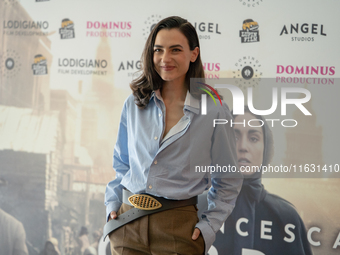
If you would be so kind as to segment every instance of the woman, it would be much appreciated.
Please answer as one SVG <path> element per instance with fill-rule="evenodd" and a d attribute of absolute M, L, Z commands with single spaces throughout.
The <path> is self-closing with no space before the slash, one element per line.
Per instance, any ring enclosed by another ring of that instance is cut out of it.
<path fill-rule="evenodd" d="M 213 118 L 231 119 L 231 115 L 225 103 L 220 107 L 215 106 L 213 100 L 208 100 L 207 105 L 208 111 L 206 116 L 200 116 L 200 103 L 198 97 L 189 86 L 190 78 L 204 78 L 204 73 L 200 55 L 198 36 L 193 26 L 184 19 L 177 17 L 169 17 L 159 22 L 150 33 L 143 54 L 143 74 L 131 84 L 133 94 L 124 103 L 113 159 L 113 166 L 116 171 L 116 178 L 107 185 L 105 200 L 108 222 L 105 226 L 112 225 L 126 218 L 135 216 L 130 201 L 125 196 L 132 198 L 137 194 L 145 193 L 165 204 L 171 204 L 170 209 L 141 217 L 114 230 L 110 236 L 112 254 L 205 254 L 215 238 L 215 234 L 232 210 L 242 182 L 242 176 L 235 174 L 233 179 L 216 174 L 211 176 L 207 173 L 192 173 L 193 163 L 199 166 L 215 164 L 237 166 L 236 157 L 235 142 L 233 130 L 225 125 L 213 128 Z M 212 185 L 208 198 L 210 207 L 199 222 L 197 215 L 196 200 L 198 195 L 208 189 Z"/>
<path fill-rule="evenodd" d="M 235 123 L 239 123 L 245 121 L 245 126 L 238 124 L 234 126 L 236 137 L 238 163 L 245 177 L 235 208 L 230 217 L 225 221 L 224 231 L 218 233 L 214 245 L 219 254 L 228 255 L 254 254 L 297 255 L 305 255 L 312 254 L 307 238 L 306 230 L 303 222 L 298 214 L 292 204 L 278 196 L 267 192 L 261 182 L 261 166 L 267 166 L 271 161 L 274 150 L 272 134 L 265 120 L 260 116 L 252 114 L 246 106 L 245 109 L 245 115 L 234 115 Z M 259 168 L 260 172 L 252 172 L 248 170 L 255 166 Z M 247 124 L 250 119 L 258 119 L 259 122 L 252 121 L 250 126 Z"/>

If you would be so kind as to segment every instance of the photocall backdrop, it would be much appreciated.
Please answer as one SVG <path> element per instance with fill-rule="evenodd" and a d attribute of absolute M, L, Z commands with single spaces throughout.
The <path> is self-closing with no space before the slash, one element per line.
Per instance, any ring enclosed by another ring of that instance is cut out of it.
<path fill-rule="evenodd" d="M 339 38 L 337 15 L 340 5 L 338 1 L 295 0 L 279 1 L 257 0 L 201 1 L 117 1 L 101 0 L 97 1 L 35 0 L 0 0 L 1 42 L 0 63 L 0 208 L 22 222 L 26 233 L 29 254 L 38 254 L 48 239 L 54 236 L 59 242 L 59 248 L 62 254 L 73 254 L 78 246 L 76 240 L 82 225 L 88 228 L 90 242 L 95 246 L 96 240 L 105 222 L 104 194 L 106 184 L 116 175 L 111 165 L 113 148 L 115 143 L 122 106 L 130 92 L 129 83 L 137 76 L 141 66 L 140 59 L 145 42 L 153 26 L 164 17 L 175 15 L 188 19 L 195 27 L 200 39 L 202 59 L 208 84 L 217 84 L 221 78 L 233 78 L 239 88 L 246 94 L 247 88 L 252 86 L 254 93 L 254 105 L 259 109 L 268 109 L 271 104 L 272 87 L 300 87 L 310 91 L 311 99 L 304 105 L 313 115 L 305 116 L 297 107 L 289 106 L 286 117 L 280 113 L 280 98 L 278 110 L 271 116 L 278 120 L 272 128 L 275 145 L 275 153 L 272 164 L 279 166 L 295 165 L 298 171 L 302 168 L 304 178 L 297 178 L 292 172 L 283 178 L 262 178 L 267 190 L 288 200 L 293 204 L 306 225 L 309 241 L 315 254 L 338 254 L 340 249 L 340 223 L 337 216 L 340 208 L 339 193 L 339 151 L 340 137 L 338 133 L 339 85 L 337 81 L 340 61 Z M 226 90 L 220 90 L 231 109 L 233 104 L 230 93 Z M 308 170 L 311 164 L 320 167 L 318 179 Z M 281 123 L 285 119 L 295 119 L 299 124 L 294 127 L 285 127 L 289 122 Z M 99 248 L 99 254 L 106 254 L 102 243 Z M 216 248 L 212 247 L 209 254 L 217 254 Z"/>

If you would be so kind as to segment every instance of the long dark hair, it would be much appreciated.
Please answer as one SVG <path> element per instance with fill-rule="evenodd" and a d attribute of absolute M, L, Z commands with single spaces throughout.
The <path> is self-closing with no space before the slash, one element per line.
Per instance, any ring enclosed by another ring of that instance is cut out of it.
<path fill-rule="evenodd" d="M 142 56 L 142 74 L 130 84 L 130 88 L 132 89 L 136 105 L 140 108 L 145 108 L 149 102 L 152 91 L 162 88 L 164 82 L 155 69 L 153 61 L 154 47 L 156 36 L 161 29 L 169 29 L 176 28 L 187 38 L 190 50 L 194 50 L 196 47 L 200 48 L 199 43 L 198 36 L 194 27 L 187 20 L 177 16 L 172 16 L 162 20 L 157 24 L 155 25 L 148 38 L 145 45 Z M 199 52 L 195 62 L 190 62 L 189 68 L 185 80 L 185 84 L 190 92 L 190 78 L 200 78 L 204 79 L 204 71 Z"/>

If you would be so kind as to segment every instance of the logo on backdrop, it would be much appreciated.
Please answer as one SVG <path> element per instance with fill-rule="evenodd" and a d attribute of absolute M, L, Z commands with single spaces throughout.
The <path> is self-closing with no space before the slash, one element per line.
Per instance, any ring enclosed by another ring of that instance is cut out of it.
<path fill-rule="evenodd" d="M 89 37 L 100 37 L 119 38 L 130 38 L 131 36 L 132 22 L 130 21 L 87 21 L 86 24 L 86 36 Z"/>
<path fill-rule="evenodd" d="M 118 67 L 117 71 L 122 73 L 126 72 L 128 77 L 132 77 L 134 78 L 140 74 L 137 72 L 141 70 L 141 61 L 139 60 L 125 60 L 127 61 L 122 61 L 117 65 Z M 208 63 L 203 63 L 203 67 L 205 74 L 205 78 L 215 79 L 219 79 L 220 77 L 220 69 L 221 71 L 220 63 L 210 62 Z"/>
<path fill-rule="evenodd" d="M 20 70 L 21 68 L 20 56 L 19 55 L 16 51 L 12 50 L 6 50 L 6 52 L 2 55 L 0 55 L 0 75 L 5 78 L 10 78 L 15 77 Z"/>
<path fill-rule="evenodd" d="M 65 58 L 58 58 L 58 68 L 59 66 L 58 73 L 61 74 L 82 75 L 96 75 L 103 76 L 107 75 L 107 71 L 106 69 L 108 64 L 107 60 L 103 59 L 87 59 Z"/>
<path fill-rule="evenodd" d="M 259 27 L 258 22 L 255 21 L 251 19 L 247 19 L 243 21 L 242 30 L 238 31 L 240 32 L 239 35 L 241 39 L 241 43 L 245 43 L 258 42 L 260 41 L 259 31 Z"/>
<path fill-rule="evenodd" d="M 48 74 L 47 67 L 47 61 L 45 57 L 43 55 L 39 54 L 34 56 L 34 63 L 32 65 L 33 75 L 46 75 Z"/>
<path fill-rule="evenodd" d="M 209 40 L 213 38 L 214 35 L 220 35 L 221 33 L 221 31 L 218 23 L 206 22 L 191 22 L 191 23 L 195 28 L 198 35 L 199 39 L 205 39 Z"/>
<path fill-rule="evenodd" d="M 36 0 L 36 2 L 42 2 L 49 1 L 51 0 Z"/>
<path fill-rule="evenodd" d="M 260 79 L 262 76 L 261 65 L 259 61 L 253 57 L 249 56 L 245 56 L 241 58 L 235 63 L 235 68 L 236 66 L 237 70 L 233 72 L 233 78 L 235 78 L 235 82 L 237 86 L 238 86 L 242 89 L 246 89 L 248 87 L 255 87 L 261 79 Z"/>
<path fill-rule="evenodd" d="M 147 18 L 144 22 L 143 35 L 143 36 L 146 41 L 150 33 L 156 24 L 162 19 L 161 15 L 151 15 L 151 16 Z"/>
<path fill-rule="evenodd" d="M 189 21 L 195 28 L 198 35 L 199 39 L 211 39 L 212 35 L 217 34 L 221 34 L 220 30 L 219 25 L 218 23 L 206 22 L 193 22 Z M 146 21 L 144 22 L 143 35 L 146 41 L 150 33 L 156 24 L 162 19 L 161 15 L 153 15 L 149 17 L 148 17 Z"/>
<path fill-rule="evenodd" d="M 261 5 L 259 4 L 263 2 L 263 0 L 252 0 L 251 2 L 248 0 L 238 0 L 243 6 L 250 7 L 255 7 Z"/>
<path fill-rule="evenodd" d="M 45 31 L 49 28 L 49 24 L 48 21 L 41 21 L 21 20 L 4 20 L 3 23 L 3 30 L 4 30 L 3 34 L 9 36 L 44 36 L 49 32 Z"/>
<path fill-rule="evenodd" d="M 135 77 L 139 75 L 139 73 L 136 73 L 141 70 L 141 61 L 139 60 L 125 60 L 127 61 L 122 61 L 118 64 L 118 68 L 117 71 L 122 74 L 125 74 L 126 72 L 127 77 L 137 78 Z"/>
<path fill-rule="evenodd" d="M 313 42 L 318 38 L 326 37 L 327 35 L 326 30 L 323 24 L 301 23 L 294 23 L 296 24 L 284 25 L 280 32 L 280 36 L 290 36 L 292 42 Z"/>
<path fill-rule="evenodd" d="M 334 85 L 335 78 L 328 78 L 335 75 L 335 66 L 308 66 L 286 65 L 276 65 L 276 82 L 282 83 L 293 84 L 302 84 L 300 85 L 309 84 L 330 85 Z"/>
<path fill-rule="evenodd" d="M 62 20 L 61 28 L 59 30 L 59 34 L 60 32 L 61 39 L 70 39 L 75 38 L 74 25 L 73 21 L 72 21 L 67 18 Z"/>
<path fill-rule="evenodd" d="M 205 75 L 205 78 L 218 79 L 220 78 L 220 72 L 221 68 L 220 67 L 220 63 L 208 62 L 210 63 L 203 63 L 203 67 Z"/>

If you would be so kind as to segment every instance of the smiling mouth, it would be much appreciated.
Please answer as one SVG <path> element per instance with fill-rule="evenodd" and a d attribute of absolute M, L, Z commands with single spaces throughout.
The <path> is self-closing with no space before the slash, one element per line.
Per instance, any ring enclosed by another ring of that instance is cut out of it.
<path fill-rule="evenodd" d="M 165 71 L 170 71 L 174 69 L 176 67 L 172 66 L 161 66 L 161 68 Z"/>
<path fill-rule="evenodd" d="M 240 158 L 238 161 L 238 163 L 244 164 L 248 164 L 251 163 L 248 159 L 244 158 Z"/>

